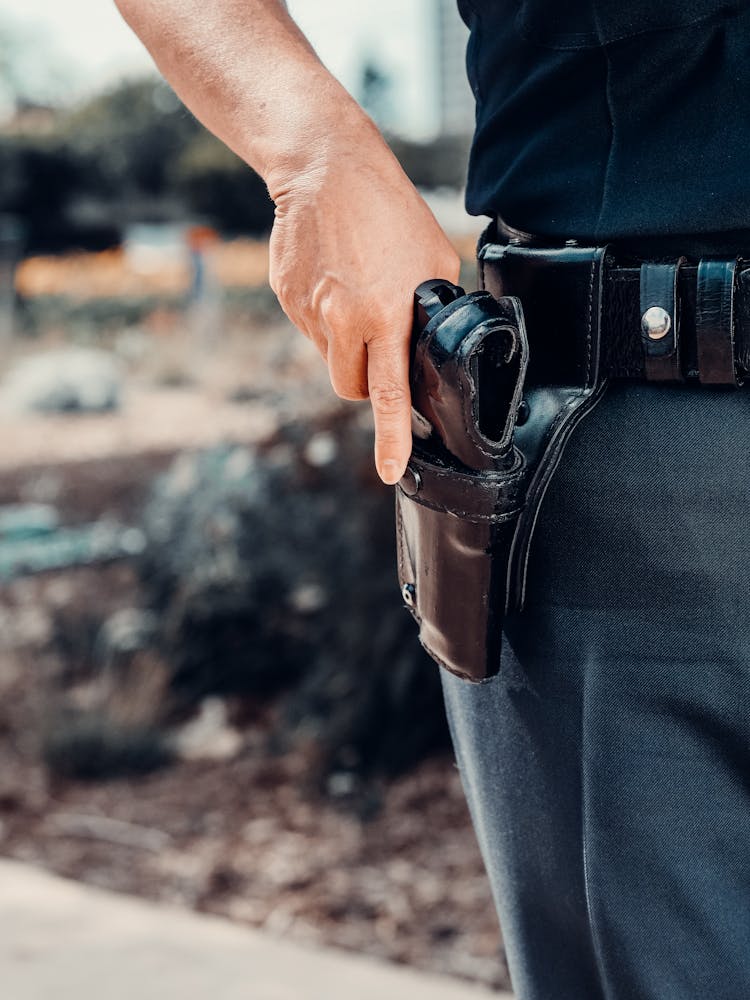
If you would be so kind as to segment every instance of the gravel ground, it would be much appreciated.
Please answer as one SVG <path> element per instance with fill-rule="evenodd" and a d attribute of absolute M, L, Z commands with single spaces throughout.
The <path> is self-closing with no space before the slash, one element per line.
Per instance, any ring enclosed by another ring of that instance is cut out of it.
<path fill-rule="evenodd" d="M 125 564 L 91 568 L 49 574 L 6 587 L 0 596 L 0 624 L 4 648 L 0 653 L 0 853 L 106 888 L 213 912 L 302 941 L 337 945 L 437 972 L 457 975 L 499 987 L 507 985 L 496 917 L 454 762 L 449 755 L 432 758 L 401 779 L 359 790 L 318 787 L 314 745 L 276 755 L 268 739 L 275 717 L 275 705 L 235 699 L 226 703 L 232 743 L 220 759 L 181 760 L 146 777 L 97 783 L 60 780 L 46 770 L 41 750 L 46 734 L 57 722 L 63 698 L 85 700 L 86 681 L 64 677 L 49 614 L 81 617 L 82 629 L 133 597 L 134 579 Z M 226 734 L 209 734 L 208 747 Z"/>
<path fill-rule="evenodd" d="M 335 945 L 504 988 L 508 985 L 497 920 L 454 763 L 450 755 L 433 758 L 399 780 L 358 790 L 319 786 L 313 745 L 275 754 L 269 739 L 277 710 L 273 703 L 234 700 L 223 703 L 224 727 L 233 737 L 218 760 L 200 752 L 145 777 L 99 783 L 62 780 L 45 768 L 42 747 L 64 701 L 87 699 L 90 679 L 71 670 L 71 636 L 81 635 L 81 647 L 111 611 L 138 604 L 137 580 L 126 562 L 50 573 L 0 586 L 0 853 L 103 887 L 216 913 L 302 941 Z M 138 507 L 154 473 L 165 467 L 177 449 L 228 439 L 258 440 L 274 428 L 280 413 L 338 404 L 317 351 L 298 334 L 281 324 L 246 341 L 237 335 L 234 354 L 226 351 L 166 387 L 164 357 L 142 357 L 131 378 L 123 411 L 110 415 L 19 418 L 0 455 L 0 503 L 34 499 L 55 503 L 69 523 L 110 513 L 126 520 Z M 62 620 L 67 647 L 62 646 L 58 626 Z"/>

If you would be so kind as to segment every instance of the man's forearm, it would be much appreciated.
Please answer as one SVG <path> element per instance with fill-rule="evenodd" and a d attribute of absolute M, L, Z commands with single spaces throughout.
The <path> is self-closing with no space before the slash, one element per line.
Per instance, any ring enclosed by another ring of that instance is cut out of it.
<path fill-rule="evenodd" d="M 273 197 L 275 188 L 283 187 L 286 177 L 311 166 L 332 129 L 344 129 L 349 121 L 355 129 L 372 127 L 367 117 L 324 66 L 290 16 L 282 0 L 114 0 L 126 20 L 147 47 L 161 72 L 201 121 L 266 179 Z"/>
<path fill-rule="evenodd" d="M 394 484 L 403 473 L 411 450 L 411 413 L 408 371 L 414 288 L 430 277 L 457 281 L 460 259 L 372 121 L 324 66 L 290 17 L 282 0 L 115 0 L 123 14 L 150 51 L 161 71 L 196 117 L 263 176 L 276 207 L 270 242 L 269 281 L 288 317 L 315 343 L 329 368 L 332 386 L 343 399 L 371 399 L 375 426 L 375 460 L 383 481 Z"/>

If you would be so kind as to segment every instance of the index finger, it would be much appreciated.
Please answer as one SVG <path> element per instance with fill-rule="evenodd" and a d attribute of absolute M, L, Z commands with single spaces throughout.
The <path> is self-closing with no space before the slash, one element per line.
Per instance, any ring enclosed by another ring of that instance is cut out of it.
<path fill-rule="evenodd" d="M 409 384 L 409 359 L 410 327 L 399 334 L 387 334 L 367 340 L 367 367 L 368 389 L 374 416 L 375 430 L 375 464 L 380 477 L 387 485 L 395 484 L 404 473 L 412 448 L 411 423 L 411 398 Z"/>

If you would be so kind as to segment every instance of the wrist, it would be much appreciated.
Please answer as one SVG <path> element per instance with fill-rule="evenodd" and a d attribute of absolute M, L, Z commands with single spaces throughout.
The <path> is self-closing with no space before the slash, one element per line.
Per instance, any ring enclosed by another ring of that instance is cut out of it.
<path fill-rule="evenodd" d="M 287 108 L 287 118 L 270 137 L 258 169 L 266 182 L 271 198 L 275 201 L 290 189 L 325 170 L 332 164 L 339 164 L 355 152 L 358 157 L 365 156 L 371 160 L 380 155 L 393 155 L 373 121 L 334 78 L 315 91 L 314 99 L 306 96 L 303 102 L 291 109 Z"/>

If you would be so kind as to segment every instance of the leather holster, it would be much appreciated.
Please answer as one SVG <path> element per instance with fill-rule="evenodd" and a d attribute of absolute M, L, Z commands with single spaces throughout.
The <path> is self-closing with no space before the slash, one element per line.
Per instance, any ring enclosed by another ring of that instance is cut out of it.
<path fill-rule="evenodd" d="M 600 341 L 603 273 L 608 247 L 535 247 L 485 242 L 479 252 L 481 290 L 468 294 L 444 281 L 425 282 L 417 291 L 410 366 L 413 447 L 408 466 L 395 491 L 398 577 L 404 601 L 419 626 L 419 642 L 441 667 L 469 681 L 481 682 L 499 673 L 503 618 L 523 611 L 530 544 L 543 496 L 573 429 L 603 395 L 608 381 L 600 376 Z"/>

